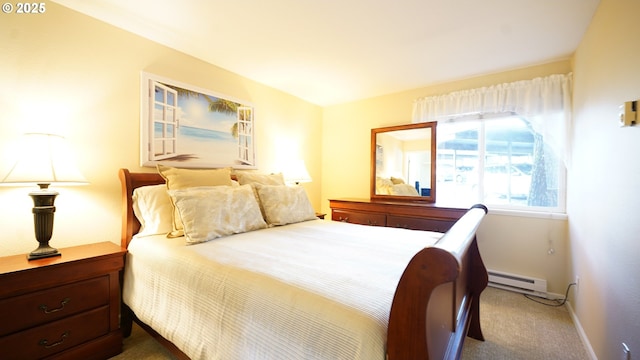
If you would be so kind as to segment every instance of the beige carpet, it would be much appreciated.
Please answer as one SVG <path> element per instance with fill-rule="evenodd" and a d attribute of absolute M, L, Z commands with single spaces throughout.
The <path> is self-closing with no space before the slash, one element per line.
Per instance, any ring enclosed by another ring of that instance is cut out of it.
<path fill-rule="evenodd" d="M 142 329 L 134 323 L 131 336 L 125 339 L 123 343 L 123 352 L 117 356 L 111 358 L 111 360 L 115 359 L 120 360 L 173 360 L 177 359 Z"/>
<path fill-rule="evenodd" d="M 479 359 L 504 360 L 545 360 L 549 359 L 576 360 L 584 360 L 589 358 L 568 311 L 565 306 L 557 307 L 547 306 L 527 299 L 524 295 L 489 287 L 482 293 L 480 309 L 481 323 L 485 341 L 483 342 L 466 337 L 462 360 Z"/>
<path fill-rule="evenodd" d="M 462 360 L 478 359 L 497 360 L 534 360 L 543 359 L 584 360 L 588 357 L 574 325 L 566 308 L 546 306 L 526 299 L 523 295 L 493 288 L 487 288 L 483 293 L 481 299 L 481 320 L 485 341 L 482 342 L 466 337 Z M 134 325 L 132 336 L 125 340 L 123 353 L 113 358 L 119 360 L 171 360 L 176 359 L 141 329 Z"/>

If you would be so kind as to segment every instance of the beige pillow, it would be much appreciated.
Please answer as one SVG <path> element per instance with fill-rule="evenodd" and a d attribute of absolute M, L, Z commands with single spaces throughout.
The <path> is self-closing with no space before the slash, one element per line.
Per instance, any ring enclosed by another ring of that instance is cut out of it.
<path fill-rule="evenodd" d="M 187 244 L 196 244 L 212 240 L 223 236 L 261 229 L 267 226 L 262 217 L 252 189 L 250 185 L 234 187 L 220 186 L 191 188 L 183 190 L 169 190 L 168 192 L 175 204 L 184 227 L 184 234 Z"/>
<path fill-rule="evenodd" d="M 419 196 L 419 194 L 416 189 L 416 188 L 408 184 L 399 184 L 393 185 L 390 189 L 390 195 L 416 196 Z"/>
<path fill-rule="evenodd" d="M 406 182 L 401 178 L 397 178 L 392 176 L 391 175 L 390 180 L 394 185 L 400 184 L 404 184 Z"/>
<path fill-rule="evenodd" d="M 265 219 L 269 225 L 282 225 L 315 219 L 316 217 L 315 212 L 308 198 L 304 188 L 297 186 L 292 187 L 286 186 L 278 186 L 264 185 L 256 187 L 260 198 L 260 202 L 264 211 Z"/>
<path fill-rule="evenodd" d="M 158 164 L 157 167 L 159 174 L 165 179 L 168 190 L 174 190 L 185 189 L 193 187 L 208 186 L 232 186 L 231 173 L 231 168 L 211 169 L 181 169 Z M 178 237 L 183 235 L 183 225 L 177 212 L 176 205 L 172 202 L 174 208 L 173 219 L 173 226 L 172 231 L 167 235 L 170 237 Z"/>
<path fill-rule="evenodd" d="M 132 202 L 133 211 L 142 226 L 138 234 L 144 236 L 158 234 L 166 234 L 172 231 L 173 227 L 173 207 L 165 184 L 139 187 L 135 189 L 132 196 Z"/>
<path fill-rule="evenodd" d="M 256 200 L 259 203 L 260 209 L 264 219 L 266 220 L 266 216 L 256 188 L 259 185 L 285 185 L 284 178 L 282 173 L 272 174 L 263 174 L 255 172 L 237 172 L 236 175 L 238 181 L 240 185 L 248 184 L 252 185 L 254 189 L 254 193 Z"/>
<path fill-rule="evenodd" d="M 393 186 L 393 182 L 389 179 L 384 178 L 380 177 L 376 177 L 376 194 L 381 195 L 391 195 L 390 191 L 392 186 Z"/>
<path fill-rule="evenodd" d="M 273 185 L 285 185 L 284 178 L 282 173 L 274 174 L 263 174 L 252 172 L 237 172 L 236 176 L 240 185 L 250 184 Z"/>

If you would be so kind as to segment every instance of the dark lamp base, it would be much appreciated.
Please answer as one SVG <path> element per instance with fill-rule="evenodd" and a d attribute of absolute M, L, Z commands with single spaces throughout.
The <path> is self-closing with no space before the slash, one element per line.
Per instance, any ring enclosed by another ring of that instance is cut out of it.
<path fill-rule="evenodd" d="M 61 255 L 58 250 L 49 246 L 49 241 L 52 236 L 55 209 L 54 202 L 58 193 L 47 188 L 49 184 L 39 184 L 41 190 L 29 192 L 34 202 L 33 211 L 35 236 L 39 244 L 38 248 L 33 251 L 27 256 L 28 260 L 47 258 Z"/>
<path fill-rule="evenodd" d="M 61 256 L 61 253 L 56 249 L 51 247 L 47 244 L 40 244 L 40 246 L 36 249 L 27 255 L 28 260 L 33 260 L 51 257 L 60 256 Z"/>

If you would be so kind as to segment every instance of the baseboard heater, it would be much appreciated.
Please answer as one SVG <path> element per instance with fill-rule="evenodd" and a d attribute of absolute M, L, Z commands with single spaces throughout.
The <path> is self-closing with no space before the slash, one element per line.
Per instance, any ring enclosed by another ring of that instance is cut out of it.
<path fill-rule="evenodd" d="M 547 281 L 543 279 L 529 277 L 492 270 L 488 270 L 489 280 L 489 286 L 506 290 L 543 297 L 547 298 Z"/>

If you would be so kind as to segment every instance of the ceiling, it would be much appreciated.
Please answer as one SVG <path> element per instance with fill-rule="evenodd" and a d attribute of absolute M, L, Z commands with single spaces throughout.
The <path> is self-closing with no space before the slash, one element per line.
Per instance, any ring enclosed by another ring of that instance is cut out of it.
<path fill-rule="evenodd" d="M 204 0 L 159 1 L 148 0 L 53 0 L 58 3 L 253 80 L 322 106 L 332 105 L 422 87 L 429 85 L 569 58 L 578 46 L 598 5 L 600 0 L 382 0 Z"/>

